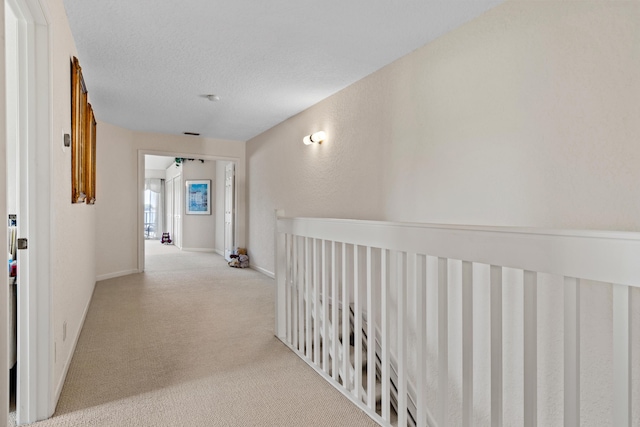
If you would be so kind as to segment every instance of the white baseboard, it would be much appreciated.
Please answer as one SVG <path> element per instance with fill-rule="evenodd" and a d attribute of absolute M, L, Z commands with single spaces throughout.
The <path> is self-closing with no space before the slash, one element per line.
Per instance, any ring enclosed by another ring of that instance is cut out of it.
<path fill-rule="evenodd" d="M 224 257 L 224 250 L 216 249 L 214 249 L 214 252 L 219 255 Z"/>
<path fill-rule="evenodd" d="M 136 269 L 132 269 L 130 270 L 126 270 L 118 272 L 101 275 L 96 277 L 96 281 L 100 281 L 109 279 L 128 275 L 137 273 L 140 272 Z"/>
<path fill-rule="evenodd" d="M 273 279 L 275 279 L 275 273 L 272 272 L 261 267 L 253 265 L 250 265 L 250 268 L 259 272 Z"/>
<path fill-rule="evenodd" d="M 197 252 L 214 253 L 215 251 L 215 249 L 209 248 L 186 248 L 185 247 L 181 248 L 182 251 L 191 252 Z"/>
<path fill-rule="evenodd" d="M 59 382 L 56 387 L 55 394 L 55 399 L 52 406 L 54 410 L 57 406 L 64 383 L 74 354 L 76 349 L 77 344 L 86 319 L 87 313 L 94 296 L 96 284 L 94 282 L 93 290 L 91 296 L 88 301 L 83 312 L 79 328 L 77 329 L 72 346 L 67 359 L 63 368 L 63 372 Z"/>

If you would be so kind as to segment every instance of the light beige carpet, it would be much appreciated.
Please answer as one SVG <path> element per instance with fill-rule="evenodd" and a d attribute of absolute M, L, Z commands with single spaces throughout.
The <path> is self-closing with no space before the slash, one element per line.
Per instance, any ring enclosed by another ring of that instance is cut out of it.
<path fill-rule="evenodd" d="M 229 268 L 222 257 L 213 254 L 180 252 L 173 247 L 163 247 L 157 242 L 147 242 L 146 272 L 98 283 L 54 417 L 35 426 L 322 426 L 370 426 L 376 424 L 317 374 L 273 336 L 274 312 L 274 281 L 254 271 Z"/>

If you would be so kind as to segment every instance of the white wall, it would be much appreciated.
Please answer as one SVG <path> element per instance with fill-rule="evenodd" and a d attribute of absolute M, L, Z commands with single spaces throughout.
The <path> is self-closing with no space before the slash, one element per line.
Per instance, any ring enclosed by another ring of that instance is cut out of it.
<path fill-rule="evenodd" d="M 272 270 L 273 209 L 284 208 L 288 216 L 309 215 L 408 221 L 629 230 L 640 230 L 640 167 L 640 146 L 632 142 L 640 127 L 636 118 L 640 109 L 637 72 L 639 60 L 635 21 L 639 6 L 632 2 L 509 2 L 382 69 L 333 96 L 247 142 L 250 189 L 250 245 L 254 252 L 253 262 Z M 328 140 L 321 145 L 303 146 L 301 137 L 321 128 L 328 132 Z"/>
<path fill-rule="evenodd" d="M 137 244 L 131 244 L 132 237 L 137 234 L 137 218 L 131 211 L 137 211 L 136 172 L 137 160 L 135 151 L 132 147 L 134 134 L 130 131 L 99 121 L 97 125 L 96 158 L 96 202 L 95 206 L 97 214 L 96 269 L 97 280 L 103 280 L 108 278 L 137 272 Z"/>
<path fill-rule="evenodd" d="M 273 210 L 284 209 L 287 215 L 378 219 L 405 221 L 640 231 L 640 144 L 636 143 L 640 130 L 640 26 L 640 3 L 633 2 L 507 2 L 247 142 L 249 226 L 248 246 L 253 264 L 273 272 Z M 611 391 L 609 347 L 600 345 L 611 340 L 607 322 L 596 328 L 587 323 L 588 336 L 583 341 L 583 425 L 610 425 L 611 403 L 606 394 Z M 545 354 L 541 362 L 553 367 L 551 376 L 541 379 L 539 424 L 561 426 L 562 366 Z M 594 285 L 583 293 L 583 313 L 597 313 L 610 320 L 610 309 L 602 304 L 611 298 L 610 288 Z M 505 383 L 505 425 L 521 425 L 521 382 Z M 539 305 L 544 312 L 562 299 L 553 286 L 540 286 Z M 303 136 L 321 129 L 326 131 L 329 139 L 321 145 L 303 146 Z M 517 326 L 519 293 L 509 294 L 513 309 L 506 321 L 514 332 Z M 561 332 L 562 317 L 540 314 L 541 326 Z M 506 351 L 519 355 L 521 341 L 506 342 Z M 557 349 L 557 335 L 545 336 L 545 349 Z M 515 363 L 510 372 L 522 369 Z M 640 390 L 640 381 L 635 381 L 635 390 Z"/>
<path fill-rule="evenodd" d="M 78 336 L 94 289 L 96 273 L 96 206 L 71 203 L 71 150 L 63 148 L 62 133 L 71 133 L 70 80 L 70 58 L 77 55 L 75 45 L 67 20 L 62 0 L 49 0 L 44 3 L 50 15 L 51 77 L 52 102 L 51 113 L 51 171 L 51 268 L 51 332 L 53 336 L 51 347 L 53 369 L 51 398 L 56 399 L 63 383 L 66 370 L 71 360 L 75 343 Z M 67 321 L 67 338 L 63 341 L 63 324 Z M 88 87 L 89 99 L 92 87 Z M 55 345 L 55 363 L 53 358 Z M 101 112 L 95 111 L 98 117 Z"/>
<path fill-rule="evenodd" d="M 209 251 L 213 252 L 215 248 L 215 236 L 216 230 L 215 211 L 215 197 L 216 161 L 209 161 L 201 162 L 198 160 L 190 161 L 186 160 L 183 165 L 183 203 L 184 208 L 183 212 L 182 241 L 183 250 Z M 211 200 L 208 201 L 211 205 L 211 215 L 186 214 L 186 181 L 191 180 L 204 180 L 210 180 L 211 187 Z"/>
<path fill-rule="evenodd" d="M 142 233 L 141 198 L 141 192 L 144 176 L 144 157 L 138 158 L 140 153 L 180 157 L 204 158 L 208 160 L 222 159 L 235 161 L 238 166 L 239 215 L 241 219 L 239 231 L 243 243 L 245 238 L 245 142 L 131 131 L 99 121 L 97 140 L 97 172 L 98 200 L 95 205 L 99 211 L 97 226 L 99 237 L 96 250 L 96 273 L 98 280 L 138 271 L 138 238 Z M 105 238 L 101 236 L 114 230 L 124 230 L 116 237 Z"/>

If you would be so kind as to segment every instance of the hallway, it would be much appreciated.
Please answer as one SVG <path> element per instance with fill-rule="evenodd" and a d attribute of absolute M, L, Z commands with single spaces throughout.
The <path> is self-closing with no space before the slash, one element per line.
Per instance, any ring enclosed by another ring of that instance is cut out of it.
<path fill-rule="evenodd" d="M 229 268 L 222 257 L 208 253 L 188 253 L 148 240 L 145 273 L 106 280 L 98 283 L 54 417 L 35 426 L 281 426 L 318 425 L 362 426 L 375 424 L 274 337 L 274 281 L 254 271 Z"/>

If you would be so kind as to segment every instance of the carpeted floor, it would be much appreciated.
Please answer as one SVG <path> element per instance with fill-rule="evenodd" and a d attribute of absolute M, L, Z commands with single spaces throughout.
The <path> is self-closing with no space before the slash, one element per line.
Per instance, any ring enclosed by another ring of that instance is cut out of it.
<path fill-rule="evenodd" d="M 371 426 L 376 424 L 325 381 L 273 336 L 274 312 L 274 282 L 256 271 L 229 268 L 220 255 L 182 252 L 171 246 L 163 246 L 155 241 L 147 243 L 146 273 L 98 282 L 54 417 L 35 426 L 346 426 Z"/>

